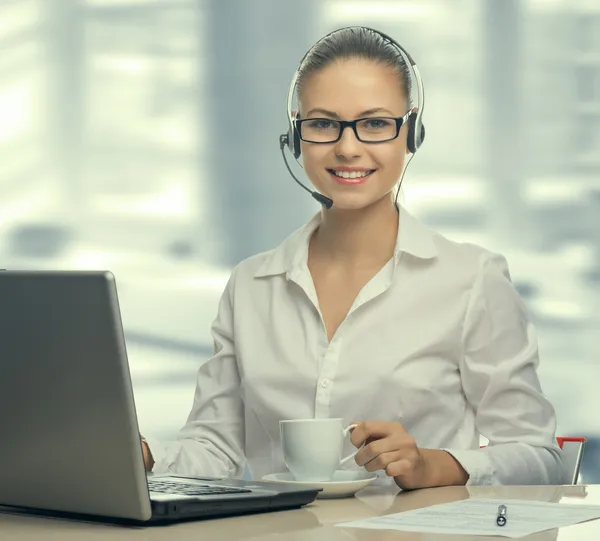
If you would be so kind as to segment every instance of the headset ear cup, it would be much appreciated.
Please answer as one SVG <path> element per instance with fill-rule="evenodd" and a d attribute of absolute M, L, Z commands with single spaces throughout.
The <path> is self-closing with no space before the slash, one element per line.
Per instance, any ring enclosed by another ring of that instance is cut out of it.
<path fill-rule="evenodd" d="M 417 113 L 413 112 L 410 116 L 408 121 L 409 125 L 407 139 L 407 145 L 408 149 L 411 153 L 415 153 L 419 148 L 424 140 L 425 134 L 425 128 L 422 122 L 417 134 L 416 122 L 417 118 Z"/>
<path fill-rule="evenodd" d="M 289 124 L 286 140 L 286 143 L 289 150 L 292 154 L 293 155 L 295 155 L 294 138 L 294 131 L 293 125 Z"/>
<path fill-rule="evenodd" d="M 293 130 L 292 142 L 293 146 L 293 154 L 296 160 L 299 158 L 301 154 L 301 150 L 300 139 L 298 130 L 294 125 Z"/>
<path fill-rule="evenodd" d="M 408 123 L 407 147 L 411 153 L 415 153 L 417 149 L 417 142 L 415 137 L 415 133 L 416 113 L 414 112 L 409 116 Z"/>

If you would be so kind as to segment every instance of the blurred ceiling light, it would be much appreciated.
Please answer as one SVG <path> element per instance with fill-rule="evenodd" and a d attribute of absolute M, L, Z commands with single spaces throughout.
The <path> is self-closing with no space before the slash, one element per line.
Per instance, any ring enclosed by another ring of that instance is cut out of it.
<path fill-rule="evenodd" d="M 192 212 L 192 199 L 189 195 L 189 184 L 184 180 L 178 181 L 174 179 L 170 179 L 164 191 L 140 200 L 136 207 L 139 212 L 145 214 L 151 214 L 157 216 L 189 216 Z"/>
<path fill-rule="evenodd" d="M 102 53 L 100 54 L 93 54 L 90 59 L 94 66 L 102 70 L 117 71 L 132 75 L 142 73 L 148 70 L 148 62 L 144 57 L 138 56 L 129 56 L 119 55 L 112 53 Z"/>
<path fill-rule="evenodd" d="M 0 143 L 4 142 L 17 137 L 26 132 L 31 125 L 31 115 L 32 111 L 31 94 L 31 90 L 25 82 L 0 89 Z"/>
<path fill-rule="evenodd" d="M 201 272 L 197 271 L 194 275 L 189 275 L 186 277 L 181 277 L 176 281 L 174 281 L 174 286 L 178 289 L 189 291 L 189 288 L 204 289 L 209 289 L 218 292 L 222 292 L 227 283 L 230 274 L 227 269 L 222 271 L 215 267 L 209 267 Z"/>
<path fill-rule="evenodd" d="M 84 5 L 87 7 L 104 7 L 129 6 L 149 4 L 151 3 L 156 4 L 158 3 L 158 0 L 85 0 Z M 163 0 L 163 3 L 167 3 L 169 0 Z"/>
<path fill-rule="evenodd" d="M 124 72 L 133 74 L 134 73 L 140 73 L 146 70 L 148 66 L 148 62 L 141 58 L 135 57 L 113 56 L 109 61 L 110 66 L 115 69 Z"/>
<path fill-rule="evenodd" d="M 325 17 L 334 20 L 340 20 L 346 23 L 357 23 L 362 24 L 367 20 L 381 19 L 382 21 L 401 20 L 412 18 L 421 18 L 431 13 L 433 7 L 429 2 L 419 1 L 421 2 L 398 1 L 361 1 L 359 2 L 338 0 L 336 1 L 328 2 L 323 9 Z"/>
<path fill-rule="evenodd" d="M 39 220 L 42 215 L 46 220 L 48 209 L 60 204 L 59 191 L 56 187 L 56 183 L 54 179 L 42 177 L 36 182 L 31 190 L 23 189 L 19 196 L 10 201 L 0 200 L 0 230 L 7 230 L 10 224 L 17 224 L 25 218 L 35 217 Z"/>
<path fill-rule="evenodd" d="M 589 317 L 588 310 L 578 302 L 557 298 L 544 298 L 530 302 L 533 309 L 544 317 L 551 318 L 556 318 L 561 320 L 582 321 Z"/>
<path fill-rule="evenodd" d="M 577 0 L 574 2 L 571 0 L 528 0 L 529 5 L 534 9 L 543 10 L 567 10 L 571 13 L 595 11 L 600 11 L 600 2 L 597 0 Z"/>
<path fill-rule="evenodd" d="M 193 215 L 193 210 L 194 199 L 190 197 L 189 184 L 185 179 L 178 180 L 173 178 L 168 180 L 165 189 L 156 193 L 145 193 L 128 197 L 120 193 L 108 194 L 100 196 L 95 196 L 93 202 L 94 210 L 104 213 L 123 216 L 151 216 L 155 219 L 166 218 L 185 218 Z"/>
<path fill-rule="evenodd" d="M 14 2 L 6 5 L 2 5 L 2 13 L 0 17 L 0 39 L 9 35 L 24 31 L 42 22 L 42 13 L 40 5 L 32 0 L 19 0 L 19 2 Z"/>
<path fill-rule="evenodd" d="M 157 141 L 163 144 L 169 144 L 170 147 L 179 148 L 193 148 L 192 144 L 194 140 L 192 129 L 192 126 L 186 124 L 184 119 L 178 118 L 171 118 L 164 121 L 160 127 L 161 128 L 156 129 L 154 134 Z"/>
<path fill-rule="evenodd" d="M 551 204 L 571 202 L 581 200 L 585 197 L 590 186 L 588 182 L 572 182 L 566 183 L 557 179 L 542 179 L 530 181 L 526 184 L 522 193 L 523 198 L 526 202 L 539 204 L 546 203 Z"/>
<path fill-rule="evenodd" d="M 85 249 L 72 254 L 72 255 L 69 259 L 69 267 L 84 270 L 91 270 L 104 269 L 112 266 L 115 259 L 114 254 L 108 251 Z"/>
<path fill-rule="evenodd" d="M 485 186 L 484 184 L 475 180 L 456 178 L 446 178 L 441 181 L 437 181 L 422 179 L 409 186 L 403 187 L 404 200 L 408 203 L 421 206 L 430 207 L 443 206 L 451 202 L 455 204 L 459 202 L 468 206 L 477 206 L 484 202 L 486 197 Z"/>

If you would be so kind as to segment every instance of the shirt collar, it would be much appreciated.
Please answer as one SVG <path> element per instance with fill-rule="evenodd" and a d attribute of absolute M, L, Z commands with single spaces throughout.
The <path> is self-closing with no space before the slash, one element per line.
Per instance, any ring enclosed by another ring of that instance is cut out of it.
<path fill-rule="evenodd" d="M 301 264 L 306 263 L 308 256 L 308 247 L 311 236 L 320 224 L 321 216 L 320 211 L 304 226 L 295 232 L 275 249 L 271 251 L 255 273 L 255 277 L 264 277 L 286 273 Z M 434 233 L 409 213 L 404 207 L 400 206 L 398 231 L 394 253 L 395 266 L 400 259 L 401 254 L 405 253 L 424 260 L 435 258 L 438 252 L 434 240 Z"/>

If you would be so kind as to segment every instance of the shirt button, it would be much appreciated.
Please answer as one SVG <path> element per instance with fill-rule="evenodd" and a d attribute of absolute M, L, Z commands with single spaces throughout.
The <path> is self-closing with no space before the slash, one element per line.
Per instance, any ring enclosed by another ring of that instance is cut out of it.
<path fill-rule="evenodd" d="M 324 378 L 321 382 L 321 386 L 324 388 L 327 388 L 329 385 L 329 380 L 325 379 Z"/>

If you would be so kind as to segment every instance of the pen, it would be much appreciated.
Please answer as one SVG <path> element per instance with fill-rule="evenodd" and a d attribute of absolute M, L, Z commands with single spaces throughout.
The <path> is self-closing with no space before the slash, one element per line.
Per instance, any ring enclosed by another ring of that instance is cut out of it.
<path fill-rule="evenodd" d="M 500 505 L 498 508 L 498 512 L 496 521 L 498 526 L 503 526 L 506 524 L 507 520 L 507 507 L 504 505 Z"/>

